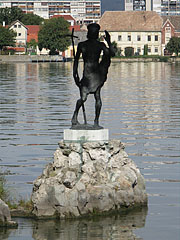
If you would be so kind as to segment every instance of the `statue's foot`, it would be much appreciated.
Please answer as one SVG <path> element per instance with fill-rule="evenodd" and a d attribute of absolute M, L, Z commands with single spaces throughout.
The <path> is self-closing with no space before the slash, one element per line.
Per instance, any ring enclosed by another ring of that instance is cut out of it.
<path fill-rule="evenodd" d="M 72 126 L 79 125 L 80 124 L 77 119 L 73 118 L 72 117 L 71 124 L 72 122 Z"/>
<path fill-rule="evenodd" d="M 99 122 L 98 121 L 94 121 L 94 128 L 97 129 L 103 129 L 103 127 L 99 125 Z"/>

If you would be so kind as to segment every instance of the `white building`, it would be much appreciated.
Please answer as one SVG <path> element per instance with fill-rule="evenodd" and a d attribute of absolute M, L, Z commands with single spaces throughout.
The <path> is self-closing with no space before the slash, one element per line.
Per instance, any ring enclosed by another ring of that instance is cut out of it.
<path fill-rule="evenodd" d="M 125 11 L 154 11 L 161 15 L 180 15 L 180 0 L 124 0 L 125 2 Z"/>
<path fill-rule="evenodd" d="M 161 42 L 161 30 L 163 22 L 161 16 L 155 12 L 151 11 L 106 11 L 103 15 L 100 21 L 101 31 L 107 30 L 110 34 L 112 43 L 114 40 L 117 44 L 117 47 L 121 50 L 123 55 L 126 47 L 130 47 L 134 48 L 134 53 L 139 53 L 139 55 L 143 55 L 144 51 L 144 45 L 148 45 L 148 55 L 162 55 Z"/>
<path fill-rule="evenodd" d="M 150 11 L 152 10 L 151 1 L 152 0 L 125 0 L 125 11 Z M 155 0 L 157 1 L 159 0 Z"/>
<path fill-rule="evenodd" d="M 101 0 L 27 0 L 29 1 L 21 0 L 1 0 L 0 3 L 0 8 L 11 7 L 17 7 L 21 8 L 23 12 L 28 13 L 33 13 L 47 19 L 55 15 L 66 14 L 71 15 L 77 22 L 82 23 L 98 22 L 101 16 Z"/>
<path fill-rule="evenodd" d="M 27 34 L 28 30 L 26 26 L 18 20 L 16 20 L 16 21 L 12 23 L 9 27 L 9 29 L 14 30 L 12 31 L 16 32 L 17 36 L 16 37 L 16 46 L 26 46 L 27 38 Z"/>

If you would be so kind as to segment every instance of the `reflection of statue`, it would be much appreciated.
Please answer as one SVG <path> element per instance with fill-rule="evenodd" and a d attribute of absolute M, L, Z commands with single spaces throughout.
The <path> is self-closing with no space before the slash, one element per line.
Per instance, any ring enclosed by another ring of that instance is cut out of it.
<path fill-rule="evenodd" d="M 79 123 L 77 119 L 79 110 L 82 106 L 84 112 L 84 103 L 87 99 L 88 94 L 94 94 L 95 100 L 95 115 L 94 126 L 96 129 L 103 128 L 99 126 L 99 118 L 102 104 L 100 94 L 101 88 L 106 80 L 107 78 L 108 69 L 110 65 L 110 58 L 115 55 L 114 50 L 111 43 L 109 34 L 106 30 L 104 38 L 108 44 L 109 48 L 102 42 L 98 41 L 100 27 L 97 23 L 93 23 L 88 25 L 88 31 L 87 36 L 88 40 L 79 43 L 78 46 L 77 51 L 74 62 L 73 71 L 73 76 L 75 80 L 76 85 L 80 88 L 80 99 L 77 101 L 75 110 L 72 119 L 72 128 L 78 128 Z M 80 81 L 78 73 L 78 63 L 81 53 L 84 63 L 84 68 L 82 80 Z M 103 54 L 102 59 L 99 63 L 100 56 L 102 52 Z M 85 123 L 86 125 L 86 118 L 84 117 Z"/>

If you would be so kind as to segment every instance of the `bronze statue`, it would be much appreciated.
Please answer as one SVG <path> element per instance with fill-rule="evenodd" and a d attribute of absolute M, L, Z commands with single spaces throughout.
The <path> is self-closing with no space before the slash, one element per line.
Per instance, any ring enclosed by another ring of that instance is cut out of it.
<path fill-rule="evenodd" d="M 108 45 L 108 47 L 102 42 L 98 41 L 100 28 L 99 24 L 93 23 L 88 25 L 87 40 L 79 43 L 77 48 L 77 52 L 74 59 L 73 72 L 73 76 L 76 84 L 80 90 L 80 99 L 77 101 L 75 110 L 72 119 L 72 129 L 80 129 L 88 127 L 86 119 L 84 107 L 84 103 L 87 99 L 88 94 L 94 94 L 95 100 L 95 117 L 94 122 L 93 129 L 98 129 L 103 128 L 99 124 L 99 118 L 102 104 L 101 99 L 100 92 L 103 85 L 107 78 L 108 69 L 110 65 L 110 60 L 115 54 L 113 46 L 112 46 L 109 33 L 106 30 L 104 38 Z M 81 53 L 84 63 L 83 76 L 81 82 L 78 73 L 78 64 Z M 84 125 L 79 124 L 78 119 L 78 112 L 81 107 L 83 108 L 84 118 Z M 103 53 L 101 61 L 99 63 L 101 53 Z"/>

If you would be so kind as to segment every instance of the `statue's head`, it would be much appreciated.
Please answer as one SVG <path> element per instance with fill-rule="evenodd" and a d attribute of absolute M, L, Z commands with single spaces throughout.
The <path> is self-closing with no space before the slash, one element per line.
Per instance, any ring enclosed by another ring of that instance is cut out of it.
<path fill-rule="evenodd" d="M 100 25 L 96 23 L 92 23 L 87 26 L 88 31 L 87 36 L 88 39 L 98 39 L 99 35 Z"/>

